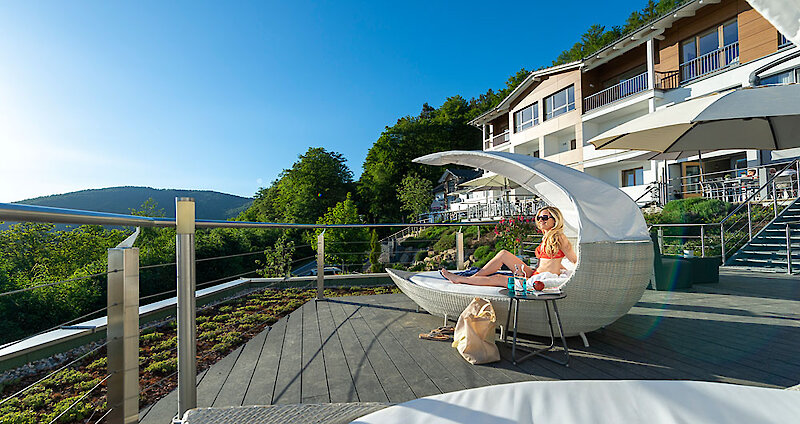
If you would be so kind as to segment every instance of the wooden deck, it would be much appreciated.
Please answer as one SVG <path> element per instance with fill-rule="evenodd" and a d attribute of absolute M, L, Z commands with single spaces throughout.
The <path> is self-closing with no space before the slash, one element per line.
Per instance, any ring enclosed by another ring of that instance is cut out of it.
<path fill-rule="evenodd" d="M 587 335 L 591 346 L 585 349 L 579 338 L 570 338 L 571 366 L 567 368 L 536 357 L 516 367 L 507 360 L 495 364 L 476 366 L 468 364 L 449 343 L 418 340 L 419 333 L 441 325 L 441 318 L 416 312 L 415 304 L 402 294 L 336 298 L 320 302 L 310 301 L 198 376 L 198 406 L 229 406 L 295 403 L 359 402 L 402 402 L 425 396 L 476 387 L 531 380 L 592 379 L 681 379 L 714 381 L 785 389 L 800 382 L 800 278 L 723 270 L 721 284 L 696 286 L 691 292 L 647 292 L 631 312 L 607 328 Z M 141 411 L 140 420 L 145 423 L 167 423 L 176 414 L 177 400 L 175 391 L 150 408 Z M 510 351 L 501 345 L 501 354 L 507 357 Z"/>

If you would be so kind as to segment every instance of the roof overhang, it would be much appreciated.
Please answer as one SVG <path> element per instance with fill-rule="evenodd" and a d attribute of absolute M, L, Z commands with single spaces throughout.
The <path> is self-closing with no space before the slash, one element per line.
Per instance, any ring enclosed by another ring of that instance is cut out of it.
<path fill-rule="evenodd" d="M 552 75 L 581 68 L 584 64 L 580 61 L 576 61 L 565 64 L 555 66 L 531 72 L 524 80 L 495 107 L 470 121 L 469 124 L 475 126 L 480 126 L 508 112 L 511 103 L 522 93 L 530 87 L 535 84 L 542 81 Z"/>
<path fill-rule="evenodd" d="M 585 64 L 583 71 L 588 71 L 608 62 L 613 59 L 645 43 L 650 39 L 663 39 L 662 35 L 666 29 L 671 28 L 674 23 L 680 19 L 686 17 L 694 16 L 697 10 L 708 5 L 720 3 L 723 0 L 695 0 L 677 7 L 667 14 L 631 32 L 600 50 L 583 59 Z"/>

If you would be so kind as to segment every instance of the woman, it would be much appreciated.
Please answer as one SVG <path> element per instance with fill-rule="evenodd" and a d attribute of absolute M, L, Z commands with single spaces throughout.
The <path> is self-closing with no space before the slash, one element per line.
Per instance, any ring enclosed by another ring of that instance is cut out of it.
<path fill-rule="evenodd" d="M 495 286 L 506 287 L 509 275 L 496 274 L 504 265 L 512 271 L 516 268 L 527 277 L 546 272 L 559 275 L 565 271 L 561 264 L 561 260 L 565 257 L 573 263 L 577 263 L 577 256 L 563 231 L 564 217 L 557 207 L 548 206 L 538 211 L 536 218 L 537 226 L 543 234 L 542 243 L 535 249 L 535 254 L 539 261 L 538 266 L 535 271 L 516 256 L 510 252 L 502 250 L 474 275 L 468 277 L 455 274 L 443 269 L 439 272 L 452 283 L 488 286 Z"/>

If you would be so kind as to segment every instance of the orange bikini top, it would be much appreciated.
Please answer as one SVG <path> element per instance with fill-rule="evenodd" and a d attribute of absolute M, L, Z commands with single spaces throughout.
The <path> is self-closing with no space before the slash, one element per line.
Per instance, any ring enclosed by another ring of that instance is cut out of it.
<path fill-rule="evenodd" d="M 542 244 L 540 244 L 535 250 L 535 255 L 537 258 L 544 259 L 555 259 L 564 258 L 565 254 L 560 250 L 553 256 L 548 255 L 544 249 Z"/>

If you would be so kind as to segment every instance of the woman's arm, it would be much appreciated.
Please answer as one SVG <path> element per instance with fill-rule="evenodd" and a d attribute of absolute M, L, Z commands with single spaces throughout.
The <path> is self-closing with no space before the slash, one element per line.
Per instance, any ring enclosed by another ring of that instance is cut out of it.
<path fill-rule="evenodd" d="M 577 263 L 577 256 L 573 249 L 573 248 L 568 238 L 562 233 L 560 236 L 560 241 L 561 249 L 564 253 L 567 259 L 571 262 L 575 264 Z"/>

